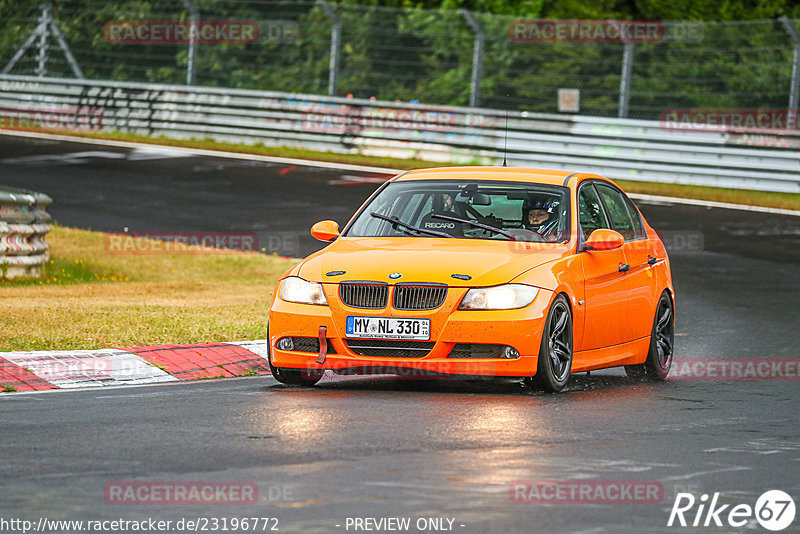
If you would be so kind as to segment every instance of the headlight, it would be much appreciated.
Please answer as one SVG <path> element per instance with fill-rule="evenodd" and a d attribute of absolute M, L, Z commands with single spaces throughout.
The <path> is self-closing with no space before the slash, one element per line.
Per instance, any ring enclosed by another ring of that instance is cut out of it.
<path fill-rule="evenodd" d="M 321 283 L 310 282 L 298 277 L 293 276 L 282 280 L 279 295 L 282 300 L 289 302 L 319 305 L 328 305 Z"/>
<path fill-rule="evenodd" d="M 538 293 L 539 289 L 531 286 L 519 284 L 505 284 L 505 285 L 483 288 L 474 288 L 469 290 L 462 300 L 459 309 L 464 310 L 501 310 L 522 308 L 532 303 Z"/>

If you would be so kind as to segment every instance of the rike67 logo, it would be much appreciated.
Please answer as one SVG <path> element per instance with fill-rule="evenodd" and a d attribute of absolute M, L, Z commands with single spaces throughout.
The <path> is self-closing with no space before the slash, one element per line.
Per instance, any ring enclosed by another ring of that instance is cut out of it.
<path fill-rule="evenodd" d="M 780 490 L 769 490 L 762 494 L 757 500 L 754 507 L 744 503 L 733 506 L 729 504 L 719 504 L 719 492 L 714 493 L 709 502 L 709 494 L 703 494 L 698 500 L 692 493 L 677 493 L 670 515 L 667 526 L 694 527 L 723 527 L 726 523 L 728 527 L 741 528 L 756 521 L 762 528 L 772 531 L 781 531 L 790 526 L 794 520 L 796 511 L 795 504 L 791 496 Z"/>

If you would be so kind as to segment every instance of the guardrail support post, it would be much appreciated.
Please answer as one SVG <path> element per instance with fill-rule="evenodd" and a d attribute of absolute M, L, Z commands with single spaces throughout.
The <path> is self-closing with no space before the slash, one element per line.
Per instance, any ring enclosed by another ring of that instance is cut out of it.
<path fill-rule="evenodd" d="M 791 125 L 787 124 L 787 128 L 797 128 L 798 96 L 800 89 L 800 35 L 797 30 L 789 19 L 784 16 L 779 19 L 782 24 L 794 43 L 793 63 L 790 86 L 789 105 L 789 116 L 786 122 L 791 121 Z"/>
<path fill-rule="evenodd" d="M 186 84 L 189 85 L 194 85 L 195 81 L 195 71 L 197 44 L 197 40 L 199 20 L 199 12 L 196 7 L 192 4 L 190 0 L 182 0 L 185 8 L 190 14 L 190 32 Z"/>
<path fill-rule="evenodd" d="M 463 9 L 458 11 L 465 19 L 475 34 L 473 52 L 470 100 L 469 107 L 478 107 L 480 100 L 480 84 L 482 76 L 482 67 L 486 35 L 484 29 L 469 10 Z"/>
<path fill-rule="evenodd" d="M 628 114 L 632 69 L 634 50 L 634 42 L 626 42 L 624 46 L 621 77 L 620 86 L 620 92 L 618 110 L 618 118 L 627 118 Z"/>
<path fill-rule="evenodd" d="M 325 1 L 320 1 L 319 3 L 332 25 L 331 36 L 330 59 L 328 89 L 328 96 L 335 96 L 337 92 L 340 58 L 342 26 L 341 20 L 329 3 Z"/>

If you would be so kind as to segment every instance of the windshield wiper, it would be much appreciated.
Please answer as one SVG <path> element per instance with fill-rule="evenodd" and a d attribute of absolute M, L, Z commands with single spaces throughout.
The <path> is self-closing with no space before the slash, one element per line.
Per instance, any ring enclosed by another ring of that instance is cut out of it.
<path fill-rule="evenodd" d="M 439 214 L 433 214 L 432 217 L 435 218 L 466 224 L 479 228 L 497 233 L 506 237 L 510 240 L 515 241 L 518 239 L 511 233 L 486 224 L 481 223 L 475 220 L 470 220 Z"/>
<path fill-rule="evenodd" d="M 376 212 L 370 212 L 370 216 L 391 222 L 393 227 L 400 226 L 416 232 L 430 235 L 438 237 L 451 238 L 456 237 L 444 232 L 439 232 L 439 231 L 423 229 L 401 221 L 395 216 L 390 217 Z"/>

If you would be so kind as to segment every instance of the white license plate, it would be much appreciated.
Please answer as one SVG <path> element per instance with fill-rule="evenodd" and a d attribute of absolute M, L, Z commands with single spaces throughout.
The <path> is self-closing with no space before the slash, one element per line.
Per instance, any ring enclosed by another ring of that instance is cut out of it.
<path fill-rule="evenodd" d="M 346 336 L 356 338 L 406 339 L 421 340 L 430 340 L 430 319 L 367 317 L 347 316 L 346 323 Z"/>

